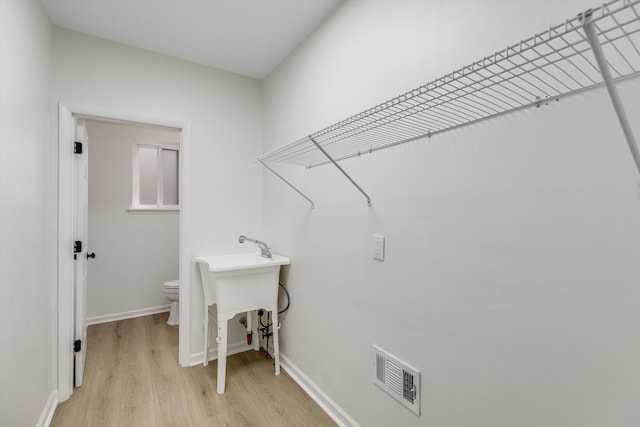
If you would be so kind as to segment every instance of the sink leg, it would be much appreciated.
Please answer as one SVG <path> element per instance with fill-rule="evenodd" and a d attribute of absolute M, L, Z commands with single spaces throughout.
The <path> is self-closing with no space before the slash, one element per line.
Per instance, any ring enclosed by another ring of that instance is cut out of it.
<path fill-rule="evenodd" d="M 227 331 L 228 321 L 225 319 L 218 319 L 218 336 L 217 340 L 218 344 L 217 375 L 217 394 L 224 394 L 225 390 L 226 367 L 227 345 Z"/>
<path fill-rule="evenodd" d="M 280 367 L 279 346 L 279 333 L 278 326 L 279 328 L 278 317 L 278 311 L 277 307 L 272 311 L 273 339 L 274 350 L 275 370 L 275 375 L 280 375 Z"/>
<path fill-rule="evenodd" d="M 204 312 L 204 318 L 203 322 L 204 326 L 204 338 L 203 336 L 204 342 L 203 361 L 203 365 L 206 366 L 208 365 L 208 347 L 209 325 L 209 318 L 208 307 L 205 303 Z"/>

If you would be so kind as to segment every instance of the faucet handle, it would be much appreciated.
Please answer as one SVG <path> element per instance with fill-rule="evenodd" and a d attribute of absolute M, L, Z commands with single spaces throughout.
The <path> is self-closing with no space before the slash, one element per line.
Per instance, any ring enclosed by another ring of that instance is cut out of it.
<path fill-rule="evenodd" d="M 272 258 L 272 255 L 270 250 L 271 248 L 265 245 L 265 247 L 261 249 L 262 256 L 266 258 Z"/>

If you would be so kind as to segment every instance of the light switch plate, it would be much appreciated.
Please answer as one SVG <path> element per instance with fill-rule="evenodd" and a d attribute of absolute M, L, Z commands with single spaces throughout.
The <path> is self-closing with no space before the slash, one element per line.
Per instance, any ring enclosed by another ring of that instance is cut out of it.
<path fill-rule="evenodd" d="M 382 235 L 373 235 L 372 244 L 372 255 L 373 259 L 377 260 L 384 261 L 385 243 L 385 237 Z"/>

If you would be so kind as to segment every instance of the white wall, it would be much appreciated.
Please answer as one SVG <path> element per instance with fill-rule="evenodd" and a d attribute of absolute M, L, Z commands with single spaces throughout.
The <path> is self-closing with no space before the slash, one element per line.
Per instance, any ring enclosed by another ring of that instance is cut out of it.
<path fill-rule="evenodd" d="M 55 353 L 53 348 L 55 329 L 53 309 L 55 297 L 51 268 L 52 254 L 51 228 L 55 223 L 50 217 L 53 182 L 49 182 L 50 132 L 51 26 L 41 5 L 36 1 L 1 0 L 0 5 L 0 426 L 35 426 L 52 401 L 55 385 Z"/>
<path fill-rule="evenodd" d="M 54 28 L 54 46 L 53 99 L 70 105 L 83 106 L 106 111 L 165 120 L 190 122 L 191 128 L 191 169 L 188 173 L 191 184 L 191 215 L 188 219 L 191 227 L 189 257 L 248 251 L 236 241 L 239 233 L 261 236 L 262 200 L 261 173 L 259 167 L 253 163 L 261 148 L 262 121 L 259 82 L 254 80 L 62 29 Z M 202 346 L 202 291 L 200 277 L 193 264 L 190 272 L 191 284 L 191 354 L 199 352 Z M 233 329 L 238 335 L 230 335 L 230 340 L 243 339 L 241 327 L 234 322 Z"/>
<path fill-rule="evenodd" d="M 640 201 L 636 188 L 640 180 L 604 90 L 600 89 L 566 98 L 545 108 L 526 110 L 342 163 L 372 198 L 372 206 L 330 165 L 306 171 L 284 165 L 276 166 L 315 200 L 316 210 L 277 179 L 265 173 L 265 238 L 293 261 L 286 281 L 293 303 L 281 331 L 282 352 L 361 426 L 456 426 L 493 427 L 534 426 L 592 427 L 604 426 L 630 427 L 640 425 L 640 313 L 639 309 Z M 264 82 L 265 151 L 297 139 L 494 52 L 598 4 L 593 1 L 455 1 L 347 1 Z M 422 415 L 418 418 L 373 385 L 369 353 L 374 342 L 422 371 Z M 637 78 L 619 86 L 630 118 L 640 117 L 640 82 Z M 385 262 L 370 259 L 371 234 L 384 234 L 388 240 Z M 635 134 L 640 136 L 640 121 L 633 120 Z"/>
<path fill-rule="evenodd" d="M 96 317 L 166 306 L 170 302 L 163 296 L 161 283 L 179 278 L 179 212 L 165 213 L 129 213 L 128 209 L 131 205 L 132 179 L 132 153 L 135 142 L 180 143 L 180 131 L 176 129 L 86 120 L 89 142 L 89 251 L 97 254 L 95 259 L 89 260 L 88 269 L 87 316 L 90 320 Z"/>

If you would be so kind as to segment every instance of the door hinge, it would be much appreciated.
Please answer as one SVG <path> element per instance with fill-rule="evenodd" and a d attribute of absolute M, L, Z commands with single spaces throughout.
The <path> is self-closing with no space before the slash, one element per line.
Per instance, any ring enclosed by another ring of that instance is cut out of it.
<path fill-rule="evenodd" d="M 81 340 L 75 340 L 73 345 L 73 349 L 75 353 L 80 352 L 81 350 L 82 344 Z"/>
<path fill-rule="evenodd" d="M 74 142 L 74 154 L 82 154 L 83 152 L 83 146 L 81 142 L 76 142 L 78 141 Z"/>
<path fill-rule="evenodd" d="M 82 252 L 82 242 L 80 241 L 75 241 L 74 244 L 74 254 Z"/>

